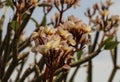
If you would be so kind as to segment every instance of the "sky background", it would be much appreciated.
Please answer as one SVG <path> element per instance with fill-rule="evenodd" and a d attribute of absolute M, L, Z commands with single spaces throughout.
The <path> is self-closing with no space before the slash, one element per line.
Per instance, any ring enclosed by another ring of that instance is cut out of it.
<path fill-rule="evenodd" d="M 109 51 L 104 51 L 101 53 L 95 58 L 93 60 L 93 82 L 107 82 L 112 69 L 113 68 L 110 55 L 109 56 Z M 78 17 L 86 23 L 88 23 L 88 21 L 87 17 L 84 16 L 84 11 L 85 13 L 86 9 L 90 7 L 91 8 L 93 4 L 97 2 L 99 3 L 101 0 L 81 0 L 80 3 L 80 7 L 79 7 L 75 9 L 73 8 L 68 11 L 65 14 L 64 12 L 64 17 L 62 18 L 66 19 L 67 17 L 68 16 L 73 14 L 74 15 Z M 85 67 L 82 67 L 77 74 L 75 81 L 76 82 L 86 82 L 86 79 L 87 71 Z M 116 3 L 110 8 L 111 14 L 115 14 L 120 15 L 120 0 L 111 0 Z M 43 11 L 41 11 L 42 9 L 37 7 L 35 10 L 35 13 L 32 15 L 34 19 L 40 22 L 43 16 L 43 13 L 40 13 Z M 30 21 L 27 26 L 25 30 L 26 30 L 26 35 L 29 36 L 32 32 L 35 27 L 35 24 L 31 21 Z M 6 29 L 7 25 L 6 23 L 10 20 L 11 17 L 12 19 L 13 14 L 11 13 L 13 13 L 10 9 L 9 11 L 8 9 L 6 18 L 5 22 L 6 22 L 4 25 L 4 34 L 6 33 Z M 120 72 L 119 70 L 116 74 L 116 75 L 113 82 L 120 82 Z M 49 21 L 52 16 L 53 18 L 56 11 L 56 9 L 53 9 L 47 17 L 48 21 Z M 29 67 L 30 63 L 33 62 L 33 54 L 32 52 L 28 60 L 28 65 L 27 63 L 26 67 Z M 120 48 L 118 52 L 119 55 L 118 56 L 118 63 L 120 66 Z M 118 36 L 119 42 L 120 40 L 120 29 L 119 27 Z M 3 11 L 4 10 L 0 10 L 0 18 L 2 13 Z M 71 74 L 74 67 L 71 71 L 69 76 L 68 76 L 69 78 Z M 40 57 L 40 55 L 37 56 Z M 103 0 L 104 1 L 106 0 Z"/>
<path fill-rule="evenodd" d="M 102 53 L 95 58 L 93 60 L 93 82 L 107 82 L 109 77 L 108 77 L 111 73 L 112 68 L 113 68 L 110 55 L 108 54 L 111 52 L 107 51 L 103 51 Z M 87 8 L 91 8 L 93 4 L 97 2 L 100 3 L 101 0 L 81 0 L 80 3 L 80 7 L 79 7 L 75 9 L 73 8 L 64 13 L 64 17 L 62 18 L 66 19 L 67 17 L 68 16 L 73 14 L 74 15 L 78 17 L 83 21 L 86 23 L 88 23 L 88 21 L 87 17 L 84 16 L 84 11 L 85 13 Z M 82 67 L 77 74 L 75 81 L 76 82 L 86 82 L 87 69 L 84 67 Z M 120 15 L 120 0 L 111 0 L 116 3 L 110 7 L 110 13 L 116 15 L 114 14 Z M 34 11 L 37 12 L 33 14 L 33 16 L 37 21 L 41 21 L 40 20 L 42 16 L 41 10 L 42 9 L 38 8 Z M 118 70 L 113 81 L 114 82 L 120 82 L 120 71 Z M 53 18 L 56 11 L 56 9 L 53 9 L 53 11 L 51 11 L 47 18 L 50 19 L 52 16 Z M 118 63 L 120 66 L 120 51 L 119 49 Z M 120 29 L 119 27 L 118 36 L 119 41 L 120 39 Z M 32 24 L 29 24 L 28 28 L 29 30 L 31 26 L 31 28 L 31 29 L 34 28 L 30 25 Z M 70 73 L 68 77 L 70 77 L 71 74 L 74 69 L 75 68 L 73 68 Z M 104 1 L 106 0 L 102 0 Z"/>

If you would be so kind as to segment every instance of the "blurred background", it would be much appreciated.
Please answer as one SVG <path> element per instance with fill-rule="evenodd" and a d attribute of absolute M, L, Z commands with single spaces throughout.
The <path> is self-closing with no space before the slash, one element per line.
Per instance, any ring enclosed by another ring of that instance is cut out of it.
<path fill-rule="evenodd" d="M 113 68 L 112 61 L 111 63 L 111 58 L 109 54 L 110 52 L 106 50 L 102 52 L 101 51 L 100 55 L 99 55 L 93 59 L 93 82 L 107 82 L 111 73 L 111 72 Z M 67 16 L 72 15 L 72 14 L 76 16 L 86 23 L 88 24 L 88 18 L 84 15 L 84 11 L 85 13 L 87 8 L 92 8 L 93 4 L 96 3 L 100 3 L 101 0 L 81 0 L 80 2 L 80 6 L 76 8 L 73 8 L 69 10 L 65 13 L 64 14 L 64 20 L 66 20 Z M 85 64 L 83 65 L 81 65 L 81 67 L 78 72 L 76 77 L 75 82 L 86 82 L 87 76 L 87 70 L 85 66 Z M 112 14 L 116 15 L 116 14 L 120 16 L 120 0 L 111 0 L 115 3 L 110 7 L 110 12 L 111 16 Z M 26 35 L 25 37 L 31 36 L 30 35 L 33 31 L 35 28 L 35 23 L 31 21 L 30 20 L 25 30 L 26 34 Z M 34 17 L 36 21 L 40 22 L 42 18 L 40 17 L 43 17 L 42 9 L 38 7 L 37 7 L 34 12 L 36 12 L 32 15 L 33 17 L 33 19 Z M 8 21 L 13 17 L 13 13 L 15 13 L 11 10 L 9 8 L 6 14 L 6 19 L 4 25 L 4 34 L 6 33 L 6 29 Z M 27 62 L 27 63 L 24 68 L 25 70 L 34 60 L 34 55 L 31 51 L 31 55 L 30 53 L 29 58 Z M 47 18 L 48 22 L 50 21 L 51 17 L 54 17 L 55 13 L 58 10 L 54 9 L 48 14 Z M 120 82 L 120 70 L 118 70 L 113 81 L 114 82 Z M 120 65 L 120 48 L 118 50 L 118 65 Z M 118 35 L 118 39 L 120 42 L 120 27 L 119 30 L 117 34 Z M 2 16 L 3 12 L 4 9 L 0 9 L 0 17 Z M 75 68 L 72 68 L 68 77 L 69 78 L 71 76 L 72 72 Z M 14 77 L 16 74 L 16 73 L 15 71 L 13 76 L 10 77 L 14 79 Z M 42 56 L 41 55 L 37 55 L 38 59 Z M 102 0 L 105 1 L 107 0 Z M 120 47 L 120 45 L 118 46 Z"/>

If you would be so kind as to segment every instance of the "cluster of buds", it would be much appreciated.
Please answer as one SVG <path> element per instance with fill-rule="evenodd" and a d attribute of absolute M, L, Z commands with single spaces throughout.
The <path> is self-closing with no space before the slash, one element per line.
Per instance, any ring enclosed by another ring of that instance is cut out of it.
<path fill-rule="evenodd" d="M 31 50 L 34 52 L 38 52 L 42 54 L 45 60 L 45 62 L 48 68 L 55 71 L 56 70 L 59 68 L 67 66 L 68 67 L 69 67 L 68 63 L 69 62 L 67 61 L 74 57 L 73 56 L 74 52 L 75 52 L 79 49 L 81 49 L 77 46 L 80 44 L 82 45 L 82 48 L 86 43 L 87 39 L 86 38 L 86 34 L 89 34 L 91 31 L 90 27 L 89 27 L 83 23 L 82 22 L 82 21 L 77 18 L 73 16 L 69 16 L 67 21 L 62 24 L 61 25 L 54 28 L 52 27 L 47 26 L 45 27 L 40 27 L 38 32 L 34 32 L 31 38 L 31 40 L 34 40 L 35 42 L 35 47 Z"/>
<path fill-rule="evenodd" d="M 96 27 L 94 29 L 98 31 L 102 31 L 106 33 L 105 34 L 110 36 L 114 34 L 115 34 L 115 33 L 117 29 L 116 27 L 118 27 L 119 23 L 119 16 L 118 15 L 114 15 L 110 16 L 110 9 L 109 11 L 110 6 L 114 3 L 110 1 L 112 0 L 107 0 L 105 3 L 101 2 L 101 5 L 96 4 L 98 3 L 94 4 L 93 9 L 93 13 L 89 8 L 88 10 L 85 14 L 90 20 L 90 25 L 92 22 L 93 27 Z"/>
<path fill-rule="evenodd" d="M 91 29 L 90 27 L 85 24 L 80 20 L 76 17 L 75 18 L 72 14 L 71 16 L 69 16 L 67 21 L 62 25 L 61 25 L 64 29 L 69 31 L 73 36 L 75 41 L 76 41 L 77 44 L 76 45 L 80 44 L 78 43 L 82 44 L 86 44 L 87 41 L 88 43 L 88 38 L 87 40 L 86 35 L 91 35 L 92 30 Z"/>

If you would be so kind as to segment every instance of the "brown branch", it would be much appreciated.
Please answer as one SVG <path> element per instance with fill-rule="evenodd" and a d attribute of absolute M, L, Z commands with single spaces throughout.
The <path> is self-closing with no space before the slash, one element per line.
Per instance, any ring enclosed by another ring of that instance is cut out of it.
<path fill-rule="evenodd" d="M 44 74 L 43 82 L 46 82 L 47 78 L 49 74 L 48 71 L 49 73 L 49 69 L 46 65 L 46 68 Z"/>
<path fill-rule="evenodd" d="M 116 67 L 115 69 L 114 67 L 110 75 L 108 82 L 113 82 L 113 78 L 114 78 L 117 71 Z"/>
<path fill-rule="evenodd" d="M 120 69 L 120 66 L 117 66 L 118 69 Z"/>
<path fill-rule="evenodd" d="M 86 57 L 80 60 L 79 60 L 76 62 L 70 64 L 71 67 L 75 67 L 87 62 L 98 55 L 101 51 L 100 47 L 99 49 L 92 53 Z M 59 73 L 64 71 L 66 69 L 63 68 L 58 69 L 55 73 L 55 75 L 58 75 Z M 42 75 L 38 78 L 43 78 L 43 74 L 40 74 Z"/>
<path fill-rule="evenodd" d="M 18 51 L 19 53 L 23 50 L 30 45 L 30 36 L 29 38 L 20 44 L 19 45 Z"/>
<path fill-rule="evenodd" d="M 0 76 L 2 79 L 3 74 L 4 76 L 5 69 L 7 62 L 7 60 L 10 55 L 9 51 L 10 53 L 9 49 L 10 51 L 10 44 L 11 32 L 11 28 L 7 28 L 7 31 L 5 43 L 4 45 L 5 45 L 4 49 L 4 53 L 1 59 L 1 65 L 0 72 L 2 76 Z"/>
<path fill-rule="evenodd" d="M 78 60 L 78 61 L 71 64 L 71 67 L 74 67 L 82 64 L 90 60 L 98 55 L 101 51 L 99 48 L 98 50 L 97 50 L 93 52 L 88 56 L 80 60 Z"/>
<path fill-rule="evenodd" d="M 49 82 L 53 82 L 54 72 L 55 71 L 51 71 L 50 74 Z"/>
<path fill-rule="evenodd" d="M 92 73 L 93 75 L 92 70 L 93 72 L 92 65 L 92 60 L 89 60 L 88 65 L 88 79 L 87 77 L 88 82 L 92 82 L 92 75 L 93 77 Z M 95 48 L 96 48 L 99 36 L 99 32 L 96 32 L 95 38 L 94 39 L 93 46 L 91 46 L 90 45 L 89 50 L 90 54 L 92 52 L 94 52 Z M 90 39 L 92 38 L 90 37 L 89 37 Z"/>
<path fill-rule="evenodd" d="M 35 66 L 37 65 L 34 65 L 33 68 L 30 68 L 26 69 L 26 70 L 22 76 L 19 80 L 19 82 L 24 82 L 24 81 L 26 78 L 27 77 L 36 70 Z M 42 58 L 41 59 L 37 64 L 39 67 L 40 71 L 42 71 L 44 66 L 44 63 L 41 63 L 45 60 Z M 37 78 L 35 77 L 33 81 L 34 82 L 40 81 L 42 79 L 38 77 Z M 42 78 L 43 78 L 43 77 L 42 76 Z M 39 79 L 39 80 L 38 81 L 38 79 Z"/>
<path fill-rule="evenodd" d="M 25 63 L 23 58 L 21 65 L 19 70 L 18 68 L 18 73 L 16 77 L 15 82 L 17 82 L 20 77 L 21 74 Z"/>
<path fill-rule="evenodd" d="M 65 77 L 66 79 L 66 77 L 68 73 L 68 71 L 62 73 L 60 73 L 59 76 L 56 77 L 54 81 L 55 82 L 62 82 Z M 66 82 L 65 80 L 64 82 Z"/>
<path fill-rule="evenodd" d="M 77 66 L 70 79 L 69 82 L 73 82 L 76 75 L 80 67 L 80 66 L 81 65 Z"/>
<path fill-rule="evenodd" d="M 24 81 L 26 78 L 28 76 L 35 70 L 34 67 L 33 68 L 29 68 L 25 71 L 23 75 L 18 81 L 19 82 L 24 82 Z"/>
<path fill-rule="evenodd" d="M 12 61 L 8 69 L 3 77 L 2 82 L 7 82 L 9 78 L 14 70 L 17 64 L 16 62 Z"/>

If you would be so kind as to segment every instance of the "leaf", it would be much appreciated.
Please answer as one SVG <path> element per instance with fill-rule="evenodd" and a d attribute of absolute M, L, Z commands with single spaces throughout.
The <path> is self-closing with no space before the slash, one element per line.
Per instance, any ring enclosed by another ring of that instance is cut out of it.
<path fill-rule="evenodd" d="M 114 27 L 119 27 L 119 24 L 114 24 Z"/>
<path fill-rule="evenodd" d="M 46 25 L 46 21 L 47 21 L 46 15 L 45 14 L 42 20 L 41 25 L 41 26 L 45 26 Z"/>
<path fill-rule="evenodd" d="M 106 45 L 108 43 L 113 40 L 113 36 L 112 36 L 108 38 L 103 42 L 102 46 Z"/>
<path fill-rule="evenodd" d="M 114 49 L 120 42 L 116 41 L 110 41 L 112 42 L 108 42 L 105 46 L 104 49 L 109 50 Z"/>
<path fill-rule="evenodd" d="M 35 24 L 37 28 L 39 26 L 38 22 L 33 18 L 30 18 Z"/>
<path fill-rule="evenodd" d="M 23 13 L 22 17 L 22 21 L 23 20 L 28 16 L 27 13 Z"/>
<path fill-rule="evenodd" d="M 81 50 L 77 52 L 77 59 L 79 60 L 80 59 L 82 54 L 83 54 L 83 51 Z"/>
<path fill-rule="evenodd" d="M 6 0 L 7 4 L 12 8 L 13 11 L 14 9 L 14 5 L 11 0 Z"/>
<path fill-rule="evenodd" d="M 17 30 L 19 25 L 17 21 L 12 21 L 10 27 L 11 25 L 11 27 L 15 32 Z"/>

